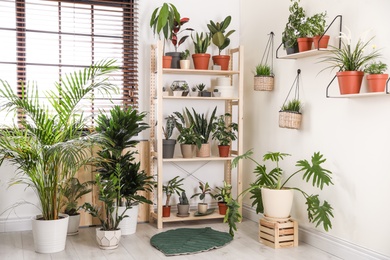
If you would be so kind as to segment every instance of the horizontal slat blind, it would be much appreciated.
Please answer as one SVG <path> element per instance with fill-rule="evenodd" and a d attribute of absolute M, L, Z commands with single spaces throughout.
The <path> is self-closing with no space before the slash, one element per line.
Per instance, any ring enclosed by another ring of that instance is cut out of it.
<path fill-rule="evenodd" d="M 0 36 L 1 40 L 0 57 L 0 78 L 6 80 L 20 92 L 22 82 L 36 82 L 43 99 L 45 91 L 53 89 L 54 83 L 67 73 L 84 68 L 104 59 L 116 59 L 120 69 L 112 75 L 113 81 L 121 91 L 108 99 L 96 93 L 93 100 L 89 99 L 82 102 L 86 114 L 93 115 L 103 109 L 107 110 L 115 104 L 138 107 L 137 48 L 137 5 L 136 0 L 21 0 L 0 0 Z"/>

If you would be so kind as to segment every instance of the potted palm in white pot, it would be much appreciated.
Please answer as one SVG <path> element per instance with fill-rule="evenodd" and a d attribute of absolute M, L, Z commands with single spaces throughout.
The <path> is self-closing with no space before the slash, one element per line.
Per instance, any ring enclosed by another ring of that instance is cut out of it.
<path fill-rule="evenodd" d="M 48 102 L 41 103 L 41 96 L 36 85 L 30 83 L 24 88 L 22 97 L 18 96 L 12 87 L 6 81 L 1 81 L 0 95 L 6 100 L 2 109 L 14 113 L 15 117 L 22 118 L 19 123 L 2 127 L 0 131 L 0 164 L 6 160 L 17 166 L 18 171 L 12 184 L 24 184 L 33 189 L 38 197 L 41 214 L 33 218 L 32 225 L 35 251 L 41 253 L 52 253 L 61 251 L 65 248 L 68 223 L 68 216 L 59 214 L 64 196 L 64 190 L 60 188 L 61 182 L 71 178 L 84 165 L 90 161 L 90 155 L 89 150 L 92 144 L 84 130 L 88 128 L 87 121 L 82 112 L 81 101 L 100 91 L 106 92 L 118 90 L 108 82 L 107 74 L 116 70 L 113 59 L 98 63 L 77 73 L 70 74 L 59 83 L 55 84 L 54 89 L 46 93 L 45 97 Z"/>

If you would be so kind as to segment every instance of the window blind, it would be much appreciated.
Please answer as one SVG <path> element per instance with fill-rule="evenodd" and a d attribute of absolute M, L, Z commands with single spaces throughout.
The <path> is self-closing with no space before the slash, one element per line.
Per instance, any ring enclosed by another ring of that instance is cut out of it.
<path fill-rule="evenodd" d="M 94 116 L 101 109 L 107 110 L 114 105 L 138 107 L 137 46 L 138 9 L 136 0 L 0 0 L 0 78 L 9 82 L 11 86 L 15 86 L 16 90 L 20 95 L 22 84 L 29 82 L 36 82 L 43 99 L 45 90 L 53 89 L 54 83 L 66 74 L 89 66 L 104 59 L 116 59 L 116 64 L 120 69 L 112 75 L 112 81 L 120 90 L 120 94 L 116 93 L 109 98 L 96 94 L 93 99 L 83 100 L 84 113 Z"/>

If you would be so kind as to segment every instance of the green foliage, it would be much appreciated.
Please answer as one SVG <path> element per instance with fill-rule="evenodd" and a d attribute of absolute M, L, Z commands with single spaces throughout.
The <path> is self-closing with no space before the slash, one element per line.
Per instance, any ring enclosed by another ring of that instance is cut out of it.
<path fill-rule="evenodd" d="M 193 194 L 191 197 L 192 198 L 199 196 L 199 199 L 205 201 L 206 195 L 208 195 L 213 198 L 213 194 L 211 193 L 211 189 L 207 181 L 205 184 L 199 181 L 199 188 L 201 191 L 201 192 Z"/>
<path fill-rule="evenodd" d="M 175 22 L 180 24 L 180 14 L 177 10 L 177 9 L 173 4 L 169 3 L 162 3 L 164 4 L 160 7 L 156 8 L 153 12 L 151 16 L 150 22 L 150 26 L 154 34 L 154 35 L 158 34 L 160 40 L 160 33 L 162 32 L 165 40 L 171 39 L 172 35 L 172 29 L 174 25 Z"/>
<path fill-rule="evenodd" d="M 197 32 L 194 40 L 194 38 L 192 34 L 191 35 L 194 45 L 194 50 L 196 54 L 199 53 L 206 53 L 209 46 L 210 46 L 211 42 L 211 38 L 210 34 L 206 33 L 203 36 L 203 32 L 199 34 Z"/>
<path fill-rule="evenodd" d="M 225 34 L 225 31 L 230 24 L 231 22 L 231 16 L 227 16 L 223 21 L 215 23 L 211 19 L 210 22 L 207 26 L 210 31 L 211 36 L 213 44 L 214 44 L 218 47 L 219 51 L 219 55 L 221 55 L 221 51 L 227 47 L 230 43 L 230 39 L 228 37 L 235 32 L 235 30 L 231 30 Z"/>
<path fill-rule="evenodd" d="M 234 236 L 234 231 L 237 231 L 237 228 L 236 223 L 240 222 L 242 220 L 242 216 L 240 215 L 238 209 L 239 211 L 240 206 L 237 200 L 234 199 L 230 197 L 226 197 L 227 209 L 224 219 L 224 223 L 228 223 L 229 227 L 229 233 L 233 238 Z"/>
<path fill-rule="evenodd" d="M 201 143 L 207 143 L 209 139 L 211 132 L 212 132 L 213 122 L 215 118 L 215 114 L 217 109 L 217 107 L 215 107 L 208 122 L 207 118 L 204 113 L 200 114 L 196 112 L 194 108 L 192 108 L 193 114 L 192 116 L 191 112 L 187 109 L 189 108 L 185 108 L 185 112 L 188 119 L 190 125 L 193 125 L 193 128 L 195 132 L 201 139 Z"/>
<path fill-rule="evenodd" d="M 201 92 L 206 90 L 205 87 L 206 89 L 206 85 L 203 83 L 199 83 L 201 84 L 197 84 L 196 87 L 198 90 L 199 91 Z"/>
<path fill-rule="evenodd" d="M 354 47 L 351 45 L 351 39 L 343 35 L 342 40 L 342 45 L 340 49 L 331 45 L 330 55 L 326 56 L 320 61 L 325 62 L 331 64 L 323 70 L 330 68 L 333 69 L 337 68 L 340 71 L 363 71 L 365 66 L 371 61 L 381 56 L 377 49 L 372 51 L 368 53 L 367 48 L 369 44 L 373 38 L 364 43 L 360 38 Z"/>
<path fill-rule="evenodd" d="M 269 65 L 265 64 L 258 64 L 255 69 L 255 76 L 272 76 L 272 74 L 271 67 Z"/>
<path fill-rule="evenodd" d="M 289 8 L 290 13 L 288 19 L 288 21 L 282 34 L 282 43 L 283 41 L 285 47 L 291 47 L 297 44 L 298 32 L 298 30 L 301 24 L 301 21 L 306 18 L 305 11 L 303 8 L 299 6 L 299 0 L 291 0 L 292 3 Z"/>
<path fill-rule="evenodd" d="M 181 196 L 179 196 L 179 204 L 182 205 L 189 205 L 189 202 L 185 192 L 184 190 L 181 194 Z"/>
<path fill-rule="evenodd" d="M 287 104 L 284 104 L 281 109 L 281 111 L 285 111 L 292 112 L 300 113 L 301 109 L 301 101 L 297 99 L 292 99 L 287 102 Z"/>
<path fill-rule="evenodd" d="M 34 84 L 23 85 L 21 97 L 16 94 L 15 88 L 11 87 L 6 81 L 1 80 L 0 94 L 5 101 L 1 109 L 15 115 L 21 120 L 20 125 L 4 126 L 0 128 L 0 165 L 6 160 L 17 167 L 17 174 L 10 185 L 23 184 L 33 189 L 39 198 L 40 205 L 44 220 L 51 220 L 57 219 L 63 199 L 63 189 L 60 188 L 61 182 L 70 178 L 83 166 L 91 160 L 89 150 L 92 146 L 92 142 L 84 130 L 88 128 L 87 119 L 83 116 L 81 102 L 86 99 L 92 98 L 94 93 L 107 94 L 118 91 L 116 87 L 109 82 L 107 75 L 118 68 L 113 65 L 115 60 L 105 60 L 83 70 L 68 74 L 57 83 L 52 90 L 45 93 L 45 99 L 49 103 L 41 104 L 42 94 Z"/>
<path fill-rule="evenodd" d="M 364 72 L 368 73 L 369 74 L 383 74 L 387 69 L 387 64 L 383 63 L 380 61 L 378 62 L 374 62 L 370 64 L 365 67 Z"/>
<path fill-rule="evenodd" d="M 221 187 L 217 187 L 218 193 L 213 194 L 213 198 L 219 201 L 223 202 L 227 202 L 226 200 L 231 197 L 231 193 L 232 185 L 227 183 L 226 181 L 223 181 L 223 186 Z"/>
<path fill-rule="evenodd" d="M 73 177 L 68 179 L 67 179 L 63 187 L 62 186 L 64 198 L 63 202 L 63 206 L 65 206 L 64 213 L 70 215 L 70 216 L 77 215 L 78 210 L 82 207 L 78 207 L 78 199 L 92 191 L 92 188 L 89 187 L 95 183 L 92 181 L 88 181 L 81 183 L 80 182 L 77 178 Z"/>
<path fill-rule="evenodd" d="M 212 133 L 212 139 L 214 139 L 218 140 L 220 146 L 221 145 L 230 145 L 231 141 L 233 141 L 237 139 L 238 124 L 236 123 L 230 122 L 232 123 L 227 124 L 228 121 L 231 116 L 229 113 L 225 113 L 224 115 L 220 115 L 213 124 Z"/>
<path fill-rule="evenodd" d="M 174 112 L 174 113 L 178 119 L 175 124 L 179 132 L 179 134 L 177 138 L 177 141 L 182 144 L 185 144 L 196 145 L 200 150 L 201 146 L 201 137 L 193 130 L 194 126 L 192 123 L 188 128 L 187 125 L 190 125 L 189 124 L 184 117 L 184 115 L 179 112 Z"/>
<path fill-rule="evenodd" d="M 165 139 L 168 140 L 172 135 L 173 131 L 175 127 L 175 123 L 176 121 L 174 116 L 173 115 L 169 115 L 171 116 L 166 117 L 166 124 L 165 129 L 163 126 L 163 131 Z"/>
<path fill-rule="evenodd" d="M 323 35 L 325 31 L 326 23 L 325 18 L 327 17 L 327 13 L 326 11 L 322 13 L 318 13 L 314 15 L 309 18 L 309 21 L 311 25 L 311 35 L 314 36 L 319 36 Z"/>
<path fill-rule="evenodd" d="M 186 50 L 181 52 L 180 56 L 181 60 L 184 60 L 188 59 L 189 55 L 190 57 L 190 53 L 188 49 L 186 49 Z"/>
<path fill-rule="evenodd" d="M 172 194 L 176 193 L 179 197 L 181 192 L 185 191 L 180 187 L 184 184 L 182 183 L 184 179 L 184 178 L 179 179 L 179 176 L 177 176 L 170 180 L 169 180 L 167 184 L 165 185 L 163 185 L 163 191 L 166 195 L 166 206 L 169 206 L 170 204 L 170 199 L 172 195 Z"/>

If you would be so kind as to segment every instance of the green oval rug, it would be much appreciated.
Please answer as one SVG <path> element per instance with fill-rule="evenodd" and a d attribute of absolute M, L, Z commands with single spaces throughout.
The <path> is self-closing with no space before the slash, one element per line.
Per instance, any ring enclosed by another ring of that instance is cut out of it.
<path fill-rule="evenodd" d="M 187 254 L 192 254 L 207 251 L 214 249 L 219 248 L 227 244 L 232 241 L 232 237 L 227 233 L 214 230 L 209 227 L 204 228 L 182 228 L 171 230 L 157 234 L 152 237 L 150 241 L 152 245 L 162 252 L 167 256 Z"/>

